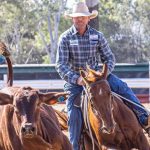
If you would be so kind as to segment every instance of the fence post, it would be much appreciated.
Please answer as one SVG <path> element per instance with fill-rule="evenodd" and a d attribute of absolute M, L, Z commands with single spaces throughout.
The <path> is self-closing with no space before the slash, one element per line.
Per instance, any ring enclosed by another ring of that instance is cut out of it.
<path fill-rule="evenodd" d="M 7 83 L 7 74 L 4 74 L 3 77 L 3 88 Z"/>

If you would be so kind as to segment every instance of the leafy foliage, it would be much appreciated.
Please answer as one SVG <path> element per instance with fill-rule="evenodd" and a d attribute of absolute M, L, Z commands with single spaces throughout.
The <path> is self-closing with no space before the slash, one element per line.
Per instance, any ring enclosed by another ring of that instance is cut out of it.
<path fill-rule="evenodd" d="M 124 1 L 116 0 L 111 0 L 107 1 L 103 0 L 101 1 L 100 14 L 100 27 L 107 37 L 110 43 L 110 46 L 115 54 L 117 61 L 117 62 L 132 63 L 137 63 L 149 61 L 150 55 L 149 49 L 150 39 L 150 32 L 146 29 L 148 29 L 148 24 L 150 20 L 149 14 L 150 10 L 149 6 L 150 2 L 149 0 L 131 0 L 127 1 L 123 0 Z"/>
<path fill-rule="evenodd" d="M 0 8 L 1 13 L 0 14 L 0 40 L 4 41 L 9 47 L 12 54 L 13 59 L 14 63 L 18 64 L 31 63 L 53 63 L 55 59 L 58 38 L 60 34 L 70 27 L 72 23 L 70 19 L 65 19 L 63 15 L 65 10 L 67 9 L 65 6 L 67 0 L 41 0 L 43 1 L 35 0 L 0 0 L 1 3 Z M 145 62 L 150 60 L 150 32 L 149 28 L 150 22 L 150 0 L 128 0 L 130 1 L 122 0 L 101 0 L 99 6 L 99 17 L 100 31 L 102 31 L 108 40 L 111 48 L 115 54 L 118 63 L 120 62 L 136 63 Z"/>

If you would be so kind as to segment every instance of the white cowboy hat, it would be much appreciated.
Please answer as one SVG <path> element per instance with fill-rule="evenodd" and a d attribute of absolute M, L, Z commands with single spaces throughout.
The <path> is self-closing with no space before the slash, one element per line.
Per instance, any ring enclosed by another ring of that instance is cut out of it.
<path fill-rule="evenodd" d="M 89 16 L 91 20 L 92 19 L 94 18 L 98 15 L 98 11 L 96 10 L 94 10 L 90 13 L 88 8 L 86 4 L 83 2 L 77 2 L 79 3 L 75 3 L 73 7 L 72 13 L 70 14 L 66 13 L 65 16 L 69 18 L 76 17 L 85 16 Z"/>

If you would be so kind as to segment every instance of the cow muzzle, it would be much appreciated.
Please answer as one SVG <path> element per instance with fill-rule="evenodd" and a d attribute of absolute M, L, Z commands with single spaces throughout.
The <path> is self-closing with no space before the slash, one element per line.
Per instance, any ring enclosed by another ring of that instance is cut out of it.
<path fill-rule="evenodd" d="M 21 128 L 21 133 L 24 138 L 32 138 L 36 133 L 36 129 L 33 125 L 32 123 L 25 123 Z"/>

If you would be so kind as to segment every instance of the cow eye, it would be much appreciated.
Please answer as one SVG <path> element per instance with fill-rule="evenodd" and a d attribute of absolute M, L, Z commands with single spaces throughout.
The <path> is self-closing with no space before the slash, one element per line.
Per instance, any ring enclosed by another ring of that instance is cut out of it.
<path fill-rule="evenodd" d="M 37 104 L 37 106 L 40 106 L 41 104 L 40 100 Z"/>
<path fill-rule="evenodd" d="M 16 106 L 14 106 L 14 110 L 16 114 L 19 114 L 19 112 Z"/>
<path fill-rule="evenodd" d="M 20 114 L 18 110 L 16 109 L 15 108 L 15 112 L 19 117 L 20 115 Z"/>

